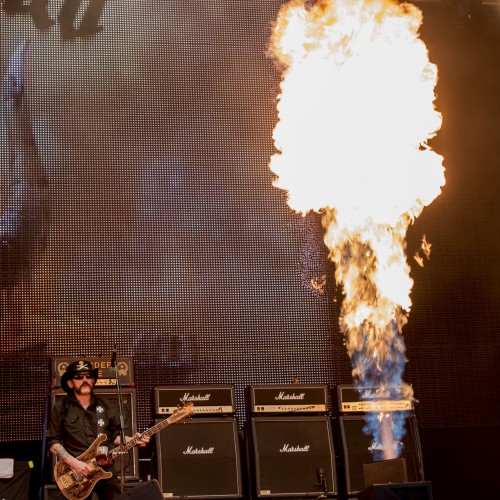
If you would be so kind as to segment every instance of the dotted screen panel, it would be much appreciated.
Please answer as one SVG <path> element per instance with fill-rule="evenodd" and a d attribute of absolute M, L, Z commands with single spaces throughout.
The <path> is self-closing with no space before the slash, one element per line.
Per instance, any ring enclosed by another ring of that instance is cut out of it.
<path fill-rule="evenodd" d="M 1 79 L 3 87 L 22 59 L 23 94 L 18 125 L 25 135 L 26 164 L 19 173 L 10 169 L 7 100 L 2 98 L 0 203 L 2 231 L 0 309 L 1 441 L 41 439 L 51 356 L 105 356 L 117 344 L 119 356 L 133 356 L 136 374 L 139 430 L 148 426 L 152 417 L 151 396 L 154 386 L 170 384 L 235 384 L 239 423 L 245 420 L 244 390 L 247 385 L 292 382 L 339 384 L 351 382 L 351 368 L 337 321 L 343 292 L 337 288 L 322 240 L 321 218 L 313 213 L 303 217 L 289 210 L 284 193 L 273 187 L 268 162 L 274 151 L 272 133 L 277 117 L 280 70 L 268 56 L 269 36 L 282 0 L 192 0 L 48 0 L 47 11 L 40 1 L 27 13 L 15 9 L 16 2 L 5 2 L 1 12 Z M 412 227 L 407 241 L 410 256 L 424 231 L 436 252 L 424 270 L 411 263 L 415 286 L 407 338 L 409 360 L 407 376 L 421 402 L 419 420 L 423 426 L 492 424 L 500 421 L 498 377 L 492 375 L 498 364 L 498 309 L 500 268 L 488 266 L 498 237 L 484 231 L 483 208 L 499 214 L 498 197 L 493 197 L 493 155 L 482 154 L 477 187 L 486 195 L 471 194 L 460 172 L 467 172 L 471 161 L 455 141 L 464 131 L 447 124 L 437 148 L 450 158 L 448 191 Z M 432 55 L 444 66 L 439 104 L 451 113 L 467 112 L 459 97 L 446 90 L 468 83 L 447 58 L 460 58 L 458 48 L 439 46 L 439 18 L 433 17 L 435 30 L 427 29 Z M 488 377 L 497 396 L 494 408 L 484 412 L 475 406 L 483 391 L 481 381 Z M 13 192 L 19 180 L 29 187 L 12 220 Z M 463 391 L 454 385 L 458 365 L 464 380 Z M 482 152 L 493 146 L 485 138 L 474 146 Z M 458 320 L 469 307 L 474 312 L 467 323 Z M 493 76 L 475 84 L 489 89 Z M 468 50 L 482 54 L 486 49 L 479 43 Z M 470 197 L 470 210 L 463 209 L 463 195 Z M 472 263 L 477 245 L 485 248 Z M 454 411 L 465 400 L 466 413 Z"/>

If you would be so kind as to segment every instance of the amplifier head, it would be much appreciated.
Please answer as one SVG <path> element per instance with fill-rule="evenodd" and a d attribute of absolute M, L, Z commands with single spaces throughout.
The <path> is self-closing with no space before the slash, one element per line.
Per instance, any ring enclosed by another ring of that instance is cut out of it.
<path fill-rule="evenodd" d="M 333 398 L 337 403 L 337 411 L 344 414 L 361 414 L 371 412 L 412 411 L 414 408 L 414 401 L 406 395 L 404 389 L 396 387 L 390 389 L 390 393 L 382 393 L 375 387 L 360 387 L 350 384 L 337 385 Z"/>
<path fill-rule="evenodd" d="M 155 413 L 159 416 L 172 414 L 179 406 L 189 402 L 193 402 L 193 415 L 206 415 L 210 416 L 219 415 L 223 416 L 228 415 L 233 415 L 235 412 L 235 406 L 234 387 L 231 385 L 171 385 L 156 387 L 154 392 L 155 400 Z"/>
<path fill-rule="evenodd" d="M 291 414 L 324 414 L 328 412 L 328 387 L 324 384 L 290 384 L 288 385 L 260 385 L 248 386 L 247 391 L 248 407 L 252 415 Z"/>

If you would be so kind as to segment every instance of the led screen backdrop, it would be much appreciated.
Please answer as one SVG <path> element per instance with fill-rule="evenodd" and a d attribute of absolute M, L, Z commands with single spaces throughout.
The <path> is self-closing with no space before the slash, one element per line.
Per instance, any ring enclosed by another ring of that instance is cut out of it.
<path fill-rule="evenodd" d="M 244 388 L 251 384 L 305 382 L 350 383 L 350 366 L 338 326 L 340 291 L 335 285 L 317 215 L 299 216 L 289 211 L 284 194 L 273 188 L 269 169 L 280 72 L 267 55 L 269 36 L 282 1 L 196 0 L 54 0 L 33 2 L 30 12 L 17 12 L 14 2 L 6 2 L 1 13 L 1 78 L 5 97 L 11 72 L 21 70 L 15 61 L 25 60 L 23 97 L 17 131 L 25 137 L 25 166 L 11 169 L 7 152 L 13 124 L 8 99 L 2 99 L 1 229 L 2 235 L 0 308 L 1 344 L 1 440 L 41 439 L 51 356 L 109 355 L 115 343 L 121 356 L 133 356 L 138 387 L 139 428 L 151 422 L 151 390 L 158 385 L 235 383 L 240 423 L 244 420 Z M 408 240 L 409 260 L 424 233 L 434 246 L 430 263 L 423 269 L 411 262 L 415 283 L 412 314 L 405 330 L 409 361 L 405 379 L 415 387 L 421 426 L 499 424 L 499 380 L 493 376 L 499 361 L 497 332 L 500 269 L 491 256 L 498 243 L 498 182 L 494 173 L 494 135 L 477 137 L 473 121 L 483 122 L 490 103 L 481 90 L 493 88 L 498 76 L 483 63 L 484 78 L 473 81 L 455 65 L 460 49 L 477 66 L 478 53 L 485 62 L 495 48 L 479 39 L 453 41 L 439 29 L 427 31 L 432 60 L 441 67 L 439 109 L 457 121 L 446 122 L 435 146 L 446 159 L 448 185 L 443 194 L 412 227 Z M 478 409 L 486 378 L 496 403 L 487 413 Z M 476 110 L 464 109 L 463 95 L 475 90 Z M 443 22 L 430 13 L 429 27 Z M 458 119 L 467 110 L 469 122 Z M 472 167 L 476 173 L 471 191 Z"/>

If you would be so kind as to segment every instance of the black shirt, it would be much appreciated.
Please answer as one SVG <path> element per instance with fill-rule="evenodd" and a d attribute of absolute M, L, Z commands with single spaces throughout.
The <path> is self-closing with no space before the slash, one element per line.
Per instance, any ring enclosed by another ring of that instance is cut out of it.
<path fill-rule="evenodd" d="M 57 400 L 52 410 L 47 439 L 47 445 L 48 449 L 56 443 L 62 444 L 69 453 L 76 457 L 85 452 L 97 437 L 99 430 L 108 435 L 108 440 L 111 444 L 120 433 L 119 418 L 112 406 L 107 404 L 100 398 L 93 396 L 87 409 L 83 408 L 72 394 L 64 398 Z M 102 421 L 98 427 L 98 420 Z"/>

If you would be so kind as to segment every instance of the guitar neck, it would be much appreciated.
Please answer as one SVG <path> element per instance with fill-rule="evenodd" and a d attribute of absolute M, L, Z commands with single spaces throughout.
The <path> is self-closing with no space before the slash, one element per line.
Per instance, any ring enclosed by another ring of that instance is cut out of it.
<path fill-rule="evenodd" d="M 148 429 L 139 435 L 132 438 L 128 440 L 126 444 L 121 445 L 114 449 L 110 452 L 113 456 L 127 451 L 136 445 L 140 441 L 142 437 L 149 437 L 153 435 L 169 425 L 176 422 L 180 421 L 187 416 L 192 413 L 192 403 L 190 403 L 181 408 L 181 413 L 175 413 L 168 418 L 167 418 Z"/>

